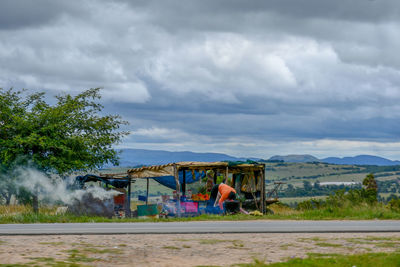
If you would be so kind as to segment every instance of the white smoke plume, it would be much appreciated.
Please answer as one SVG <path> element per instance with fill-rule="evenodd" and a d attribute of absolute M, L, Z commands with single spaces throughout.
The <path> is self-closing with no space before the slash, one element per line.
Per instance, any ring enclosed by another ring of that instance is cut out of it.
<path fill-rule="evenodd" d="M 38 194 L 39 200 L 45 200 L 51 203 L 61 202 L 66 205 L 71 205 L 74 200 L 81 200 L 84 194 L 91 193 L 96 198 L 102 200 L 109 199 L 116 195 L 121 194 L 117 191 L 113 190 L 106 190 L 103 188 L 95 186 L 84 189 L 68 190 L 74 179 L 71 177 L 67 179 L 55 178 L 50 178 L 42 172 L 32 168 L 19 168 L 16 172 L 17 176 L 18 186 L 22 187 L 33 194 Z"/>

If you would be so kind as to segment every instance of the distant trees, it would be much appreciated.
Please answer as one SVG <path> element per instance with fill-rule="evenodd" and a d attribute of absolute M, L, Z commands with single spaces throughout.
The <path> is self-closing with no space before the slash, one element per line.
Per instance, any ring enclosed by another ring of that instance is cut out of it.
<path fill-rule="evenodd" d="M 303 187 L 305 191 L 310 191 L 312 190 L 312 186 L 310 182 L 306 180 L 304 180 L 303 183 Z"/>
<path fill-rule="evenodd" d="M 340 190 L 360 189 L 361 185 L 357 184 L 353 185 L 326 185 L 322 186 L 318 180 L 313 184 L 308 181 L 303 181 L 303 187 L 295 187 L 291 184 L 288 184 L 287 187 L 279 192 L 279 197 L 303 197 L 324 196 L 329 195 L 334 193 L 335 191 Z"/>

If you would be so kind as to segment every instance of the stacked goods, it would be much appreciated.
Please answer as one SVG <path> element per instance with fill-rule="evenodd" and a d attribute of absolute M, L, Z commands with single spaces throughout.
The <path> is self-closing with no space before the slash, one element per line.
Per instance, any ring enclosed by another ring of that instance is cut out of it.
<path fill-rule="evenodd" d="M 205 201 L 209 200 L 210 196 L 207 194 L 197 193 L 199 194 L 192 194 L 192 200 L 195 201 Z"/>
<path fill-rule="evenodd" d="M 150 204 L 146 205 L 138 205 L 137 208 L 139 218 L 158 218 L 158 217 L 159 212 L 157 204 Z"/>

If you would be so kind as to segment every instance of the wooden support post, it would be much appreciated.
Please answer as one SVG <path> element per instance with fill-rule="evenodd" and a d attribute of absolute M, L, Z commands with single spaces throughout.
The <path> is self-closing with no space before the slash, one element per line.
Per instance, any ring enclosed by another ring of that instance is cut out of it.
<path fill-rule="evenodd" d="M 177 216 L 180 217 L 181 217 L 181 208 L 180 197 L 180 193 L 181 187 L 180 189 L 179 174 L 179 170 L 177 168 L 176 164 L 174 164 L 174 175 L 176 183 L 177 201 Z"/>
<path fill-rule="evenodd" d="M 131 216 L 131 178 L 129 178 L 128 188 L 127 193 L 126 201 L 127 203 L 125 205 L 125 217 L 126 217 L 130 218 Z"/>
<path fill-rule="evenodd" d="M 265 193 L 266 195 L 265 188 L 265 167 L 264 165 L 263 169 L 260 174 L 261 175 L 262 183 L 262 189 L 260 198 L 261 202 L 261 212 L 264 214 L 266 214 L 266 200 Z"/>
<path fill-rule="evenodd" d="M 229 173 L 229 169 L 227 165 L 225 175 L 225 179 L 224 183 L 227 184 Z"/>
<path fill-rule="evenodd" d="M 40 213 L 39 212 L 39 202 L 38 198 L 39 192 L 38 187 L 39 186 L 35 185 L 34 192 L 33 196 L 32 203 L 33 212 L 36 214 Z"/>
<path fill-rule="evenodd" d="M 185 196 L 186 196 L 186 169 L 182 169 L 183 175 L 182 190 L 182 195 Z"/>
<path fill-rule="evenodd" d="M 147 178 L 147 184 L 146 199 L 146 205 L 148 205 L 149 191 L 149 178 Z"/>
<path fill-rule="evenodd" d="M 33 212 L 36 214 L 40 213 L 39 212 L 39 205 L 38 196 L 36 192 L 33 196 L 32 202 Z"/>

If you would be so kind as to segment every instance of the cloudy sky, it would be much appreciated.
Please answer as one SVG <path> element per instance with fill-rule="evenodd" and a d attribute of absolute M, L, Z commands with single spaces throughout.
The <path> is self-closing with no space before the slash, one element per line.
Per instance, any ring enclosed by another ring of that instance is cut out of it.
<path fill-rule="evenodd" d="M 220 152 L 238 156 L 250 156 L 266 158 L 278 154 L 311 154 L 318 157 L 372 154 L 400 160 L 400 2 L 396 0 L 207 0 L 196 1 L 168 0 L 109 1 L 1 0 L 0 5 L 0 87 L 45 91 L 52 95 L 68 92 L 73 94 L 94 87 L 102 87 L 103 102 L 107 113 L 117 113 L 130 123 L 131 134 L 119 147 L 169 150 L 173 151 Z"/>

